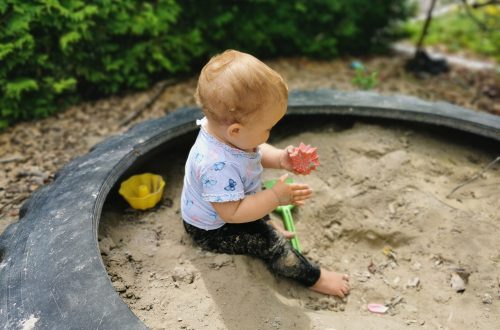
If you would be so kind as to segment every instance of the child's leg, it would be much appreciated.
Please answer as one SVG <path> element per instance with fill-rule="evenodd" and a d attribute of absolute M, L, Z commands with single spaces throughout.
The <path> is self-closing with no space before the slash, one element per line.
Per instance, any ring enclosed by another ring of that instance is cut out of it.
<path fill-rule="evenodd" d="M 207 231 L 200 229 L 185 223 L 185 229 L 202 248 L 212 251 L 231 254 L 246 254 L 255 256 L 264 260 L 272 272 L 295 280 L 312 289 L 323 293 L 343 296 L 347 291 L 343 291 L 343 283 L 347 279 L 338 278 L 337 273 L 319 269 L 318 267 L 310 263 L 304 256 L 292 249 L 290 244 L 269 225 L 261 220 L 243 224 L 226 224 L 219 229 Z M 340 282 L 335 284 L 330 281 Z"/>

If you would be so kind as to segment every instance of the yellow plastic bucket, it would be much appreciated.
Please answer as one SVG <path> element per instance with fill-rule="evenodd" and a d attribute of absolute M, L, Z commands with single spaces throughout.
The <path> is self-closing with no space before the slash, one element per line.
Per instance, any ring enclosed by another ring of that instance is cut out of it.
<path fill-rule="evenodd" d="M 160 175 L 149 173 L 144 173 L 142 174 L 134 175 L 121 183 L 119 191 L 119 194 L 124 197 L 132 208 L 140 210 L 145 210 L 154 207 L 161 199 L 165 186 L 165 182 Z"/>

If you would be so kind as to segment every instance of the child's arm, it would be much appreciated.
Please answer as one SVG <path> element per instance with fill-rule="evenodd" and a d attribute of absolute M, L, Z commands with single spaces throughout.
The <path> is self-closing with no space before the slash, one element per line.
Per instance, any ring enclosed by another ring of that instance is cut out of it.
<path fill-rule="evenodd" d="M 306 199 L 311 198 L 312 191 L 307 184 L 286 184 L 285 181 L 287 174 L 279 178 L 273 188 L 262 191 L 238 201 L 218 203 L 214 202 L 212 204 L 215 210 L 224 221 L 228 223 L 243 223 L 257 220 L 272 212 L 277 206 L 291 204 L 298 205 L 302 205 Z"/>
<path fill-rule="evenodd" d="M 288 150 L 294 146 L 289 146 L 284 149 L 279 149 L 269 144 L 265 143 L 259 146 L 261 151 L 262 157 L 261 161 L 264 168 L 285 169 L 294 173 L 288 151 Z"/>
<path fill-rule="evenodd" d="M 296 148 L 292 145 L 290 145 L 284 149 L 278 149 L 266 143 L 259 145 L 262 157 L 261 162 L 263 167 L 267 168 L 284 169 L 298 175 L 308 175 L 320 164 L 316 150 L 318 148 L 312 148 L 311 146 L 307 146 L 302 143 Z"/>
<path fill-rule="evenodd" d="M 264 143 L 259 146 L 259 147 L 261 151 L 262 157 L 261 161 L 264 168 L 268 168 L 281 169 L 281 165 L 280 158 L 284 156 L 282 155 L 284 151 L 284 150 L 276 148 L 270 144 Z"/>

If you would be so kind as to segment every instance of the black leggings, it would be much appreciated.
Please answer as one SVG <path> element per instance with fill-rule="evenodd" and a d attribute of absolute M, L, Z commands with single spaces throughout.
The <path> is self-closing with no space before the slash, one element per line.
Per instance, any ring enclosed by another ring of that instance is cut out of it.
<path fill-rule="evenodd" d="M 183 221 L 186 231 L 199 246 L 206 250 L 220 253 L 235 254 L 244 254 L 254 256 L 263 260 L 272 272 L 295 280 L 308 287 L 314 285 L 320 276 L 320 268 L 312 264 L 303 256 L 292 248 L 289 242 L 264 220 L 258 220 L 252 222 L 240 224 L 233 224 L 227 223 L 218 229 L 212 230 L 204 230 L 191 225 Z"/>

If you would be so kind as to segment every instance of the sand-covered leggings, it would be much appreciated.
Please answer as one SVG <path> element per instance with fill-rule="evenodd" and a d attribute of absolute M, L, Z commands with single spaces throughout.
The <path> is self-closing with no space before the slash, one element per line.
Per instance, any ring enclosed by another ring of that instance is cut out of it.
<path fill-rule="evenodd" d="M 220 253 L 235 254 L 242 254 L 254 256 L 261 259 L 265 262 L 272 273 L 284 276 L 295 280 L 308 287 L 316 283 L 320 276 L 320 268 L 312 264 L 303 256 L 292 248 L 290 243 L 271 226 L 265 220 L 258 220 L 252 222 L 240 224 L 231 224 L 227 223 L 220 228 L 213 230 L 204 230 L 191 225 L 183 221 L 186 231 L 199 246 L 206 250 Z"/>

